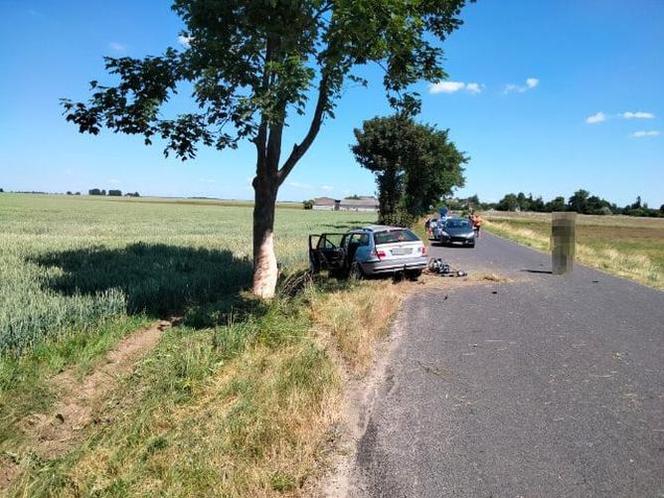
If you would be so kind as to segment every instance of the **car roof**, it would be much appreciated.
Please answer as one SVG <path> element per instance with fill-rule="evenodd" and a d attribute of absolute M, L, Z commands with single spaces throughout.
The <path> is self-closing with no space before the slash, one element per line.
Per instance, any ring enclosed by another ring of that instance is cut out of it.
<path fill-rule="evenodd" d="M 368 225 L 360 229 L 366 231 L 378 232 L 396 230 L 403 230 L 407 228 L 401 227 L 392 226 L 384 225 L 379 225 L 375 224 L 377 225 Z"/>

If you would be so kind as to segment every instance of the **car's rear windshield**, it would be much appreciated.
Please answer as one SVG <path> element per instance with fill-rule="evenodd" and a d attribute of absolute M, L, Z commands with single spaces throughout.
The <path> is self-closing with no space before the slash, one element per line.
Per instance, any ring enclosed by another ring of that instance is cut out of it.
<path fill-rule="evenodd" d="M 446 226 L 452 228 L 470 228 L 470 223 L 468 220 L 464 220 L 460 219 L 461 220 L 449 220 L 446 222 Z"/>
<path fill-rule="evenodd" d="M 397 229 L 393 230 L 377 232 L 374 235 L 374 240 L 376 245 L 404 242 L 418 241 L 419 239 L 413 232 L 407 229 Z"/>

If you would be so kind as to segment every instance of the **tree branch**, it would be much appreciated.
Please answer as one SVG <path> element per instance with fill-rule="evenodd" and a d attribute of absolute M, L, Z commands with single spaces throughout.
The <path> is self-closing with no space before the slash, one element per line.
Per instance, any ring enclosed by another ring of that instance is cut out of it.
<path fill-rule="evenodd" d="M 317 101 L 313 117 L 308 131 L 304 138 L 300 144 L 295 144 L 291 153 L 278 173 L 279 183 L 280 186 L 297 163 L 310 147 L 320 130 L 325 111 L 326 111 L 329 97 L 329 78 L 325 72 L 320 81 Z"/>
<path fill-rule="evenodd" d="M 256 177 L 260 176 L 264 172 L 266 163 L 266 154 L 268 134 L 268 124 L 264 112 L 261 116 L 261 121 L 259 125 L 257 134 L 253 141 L 256 146 L 257 152 L 257 156 Z M 272 61 L 273 49 L 273 45 L 271 37 L 267 36 L 266 43 L 263 72 L 261 84 L 261 91 L 266 92 L 270 83 L 270 73 L 268 69 L 268 62 Z"/>
<path fill-rule="evenodd" d="M 324 14 L 330 11 L 333 5 L 333 1 L 329 1 L 322 5 L 318 12 L 317 11 L 313 18 L 314 22 L 317 22 L 319 18 L 321 18 L 323 14 Z"/>

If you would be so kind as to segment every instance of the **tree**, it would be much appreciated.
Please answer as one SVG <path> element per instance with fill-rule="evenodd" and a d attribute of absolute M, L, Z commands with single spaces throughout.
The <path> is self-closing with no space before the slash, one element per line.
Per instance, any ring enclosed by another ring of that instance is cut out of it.
<path fill-rule="evenodd" d="M 575 211 L 578 213 L 585 213 L 587 209 L 587 203 L 590 193 L 583 189 L 579 189 L 569 198 L 568 203 L 568 207 L 570 211 Z"/>
<path fill-rule="evenodd" d="M 551 212 L 555 211 L 558 212 L 566 210 L 566 204 L 564 196 L 559 196 L 546 203 L 545 210 Z"/>
<path fill-rule="evenodd" d="M 378 189 L 379 211 L 379 218 L 382 222 L 396 213 L 402 195 L 404 171 L 402 167 L 406 150 L 402 142 L 408 119 L 401 119 L 394 117 L 378 117 L 365 121 L 361 129 L 354 129 L 356 143 L 350 147 L 359 164 L 375 174 Z"/>
<path fill-rule="evenodd" d="M 477 194 L 474 194 L 474 195 L 467 198 L 466 200 L 467 206 L 468 204 L 469 209 L 473 210 L 482 208 L 482 203 L 481 203 Z"/>
<path fill-rule="evenodd" d="M 448 138 L 448 130 L 438 130 L 434 127 L 416 123 L 402 113 L 388 117 L 378 117 L 365 121 L 362 128 L 354 130 L 356 141 L 351 148 L 357 161 L 376 175 L 379 195 L 379 210 L 381 222 L 393 223 L 397 220 L 413 219 L 427 212 L 442 196 L 450 194 L 454 186 L 464 186 L 463 165 L 468 160 Z M 400 216 L 400 210 L 409 216 L 404 217 Z"/>
<path fill-rule="evenodd" d="M 97 188 L 92 188 L 94 189 L 90 189 L 88 193 L 89 193 L 90 196 L 95 196 L 104 195 L 101 190 Z"/>
<path fill-rule="evenodd" d="M 121 197 L 122 195 L 122 191 L 120 190 L 114 190 L 112 189 L 108 191 L 108 195 L 110 196 Z"/>
<path fill-rule="evenodd" d="M 530 209 L 530 202 L 523 192 L 519 192 L 517 195 L 517 201 L 518 207 L 520 211 L 529 211 Z M 531 198 L 532 200 L 532 196 L 531 194 Z"/>
<path fill-rule="evenodd" d="M 497 203 L 496 209 L 500 211 L 515 211 L 519 208 L 519 204 L 517 196 L 511 193 L 506 195 Z"/>
<path fill-rule="evenodd" d="M 4 191 L 1 187 L 0 189 L 0 193 L 4 193 Z"/>
<path fill-rule="evenodd" d="M 432 126 L 413 123 L 413 151 L 405 165 L 405 186 L 403 203 L 407 212 L 414 217 L 419 217 L 430 211 L 431 207 L 444 196 L 450 195 L 455 187 L 463 187 L 465 182 L 463 165 L 470 159 L 457 149 L 455 144 L 449 140 L 449 130 L 439 130 Z"/>
<path fill-rule="evenodd" d="M 115 132 L 143 135 L 146 145 L 158 137 L 163 141 L 165 154 L 172 153 L 183 160 L 194 158 L 200 144 L 218 149 L 235 148 L 242 139 L 252 140 L 256 149 L 256 173 L 254 178 L 253 255 L 254 264 L 253 293 L 269 299 L 274 293 L 278 271 L 274 249 L 274 223 L 276 199 L 279 187 L 313 143 L 326 117 L 332 117 L 335 104 L 347 81 L 368 83 L 351 72 L 361 65 L 377 62 L 384 70 L 383 82 L 391 106 L 410 112 L 419 110 L 418 95 L 407 91 L 410 85 L 420 80 L 437 81 L 445 76 L 441 66 L 442 50 L 438 44 L 461 24 L 459 15 L 466 0 L 411 1 L 395 0 L 227 0 L 175 0 L 172 8 L 184 21 L 185 29 L 181 34 L 189 44 L 183 51 L 168 47 L 162 55 L 138 59 L 127 57 L 105 59 L 107 71 L 120 80 L 116 86 L 102 86 L 96 81 L 91 82 L 92 97 L 87 104 L 63 99 L 66 119 L 78 125 L 79 131 L 97 134 L 103 126 Z M 313 94 L 315 102 L 306 134 L 282 160 L 282 134 L 291 115 L 306 113 L 308 99 Z M 196 109 L 169 119 L 159 112 L 183 81 L 191 86 Z"/>
<path fill-rule="evenodd" d="M 531 193 L 530 198 L 530 208 L 532 211 L 539 212 L 544 212 L 546 211 L 546 207 L 544 202 L 541 196 L 537 197 L 538 198 L 533 199 Z"/>
<path fill-rule="evenodd" d="M 593 195 L 587 198 L 586 207 L 584 214 L 592 214 L 601 215 L 612 214 L 609 202 L 597 196 Z"/>

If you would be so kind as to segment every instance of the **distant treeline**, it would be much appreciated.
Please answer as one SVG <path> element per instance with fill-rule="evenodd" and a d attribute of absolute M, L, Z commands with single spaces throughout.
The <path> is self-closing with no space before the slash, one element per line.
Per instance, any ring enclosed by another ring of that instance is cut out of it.
<path fill-rule="evenodd" d="M 584 189 L 580 189 L 567 199 L 561 195 L 545 203 L 541 196 L 534 198 L 531 193 L 526 196 L 523 192 L 506 194 L 498 203 L 487 203 L 481 202 L 477 195 L 462 199 L 448 199 L 444 204 L 452 210 L 487 210 L 494 209 L 500 211 L 519 211 L 542 212 L 565 211 L 576 212 L 582 214 L 603 215 L 620 214 L 629 216 L 650 217 L 664 217 L 664 204 L 657 209 L 651 208 L 638 197 L 634 203 L 621 207 L 595 195 Z"/>
<path fill-rule="evenodd" d="M 88 194 L 92 196 L 110 196 L 119 197 L 123 195 L 121 190 L 111 190 L 107 191 L 103 189 L 94 188 L 89 190 Z M 55 193 L 52 193 L 40 191 L 14 191 L 11 193 L 30 194 L 51 195 Z M 128 197 L 140 197 L 140 194 L 137 192 L 123 194 Z M 66 195 L 80 196 L 81 192 L 66 191 Z M 4 193 L 3 188 L 0 188 L 0 193 Z"/>
<path fill-rule="evenodd" d="M 93 188 L 88 191 L 88 195 L 93 196 L 105 196 L 107 195 L 113 197 L 120 197 L 123 195 L 121 190 L 110 189 L 107 194 L 107 191 L 103 189 Z M 140 195 L 137 191 L 132 193 L 126 193 L 125 196 L 130 197 L 140 197 Z M 70 192 L 67 192 L 70 196 Z"/>

